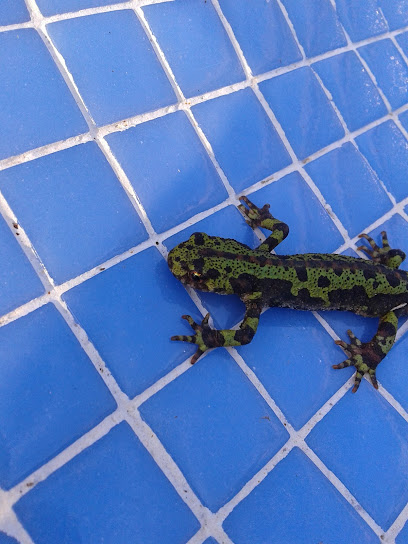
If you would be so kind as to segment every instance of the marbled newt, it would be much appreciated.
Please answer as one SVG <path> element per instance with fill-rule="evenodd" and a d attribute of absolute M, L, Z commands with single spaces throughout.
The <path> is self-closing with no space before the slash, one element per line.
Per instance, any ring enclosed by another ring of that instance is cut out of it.
<path fill-rule="evenodd" d="M 223 346 L 238 346 L 250 343 L 256 332 L 261 312 L 265 307 L 285 307 L 304 310 L 347 310 L 363 316 L 376 316 L 380 318 L 377 332 L 369 342 L 363 343 L 349 330 L 350 343 L 335 341 L 349 357 L 343 362 L 332 367 L 338 369 L 355 365 L 356 371 L 353 392 L 357 390 L 364 374 L 368 373 L 374 387 L 378 388 L 375 369 L 392 347 L 397 331 L 398 317 L 408 314 L 408 273 L 397 269 L 406 257 L 402 250 L 390 249 L 386 233 L 382 232 L 382 247 L 378 247 L 367 234 L 361 234 L 371 247 L 362 246 L 358 248 L 369 256 L 371 260 L 340 255 L 315 253 L 288 255 L 276 255 L 269 253 L 288 236 L 289 226 L 270 215 L 268 203 L 260 209 L 245 197 L 240 198 L 248 207 L 242 204 L 238 206 L 250 228 L 262 227 L 272 232 L 270 236 L 254 250 L 234 240 L 197 233 L 192 234 L 188 240 L 178 245 L 169 252 L 168 263 L 172 274 L 184 284 L 203 291 L 238 295 L 246 307 L 245 316 L 238 330 L 213 330 L 208 325 L 209 313 L 199 325 L 188 315 L 183 316 L 195 331 L 193 336 L 173 336 L 171 340 L 190 342 L 199 346 L 190 363 L 195 363 L 207 349 Z"/>

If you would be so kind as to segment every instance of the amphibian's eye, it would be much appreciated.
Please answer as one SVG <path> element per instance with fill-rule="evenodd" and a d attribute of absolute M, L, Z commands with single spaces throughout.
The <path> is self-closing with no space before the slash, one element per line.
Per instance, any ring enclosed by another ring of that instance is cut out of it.
<path fill-rule="evenodd" d="M 200 279 L 201 275 L 200 273 L 196 271 L 192 271 L 191 274 L 191 278 L 195 280 L 196 280 Z"/>

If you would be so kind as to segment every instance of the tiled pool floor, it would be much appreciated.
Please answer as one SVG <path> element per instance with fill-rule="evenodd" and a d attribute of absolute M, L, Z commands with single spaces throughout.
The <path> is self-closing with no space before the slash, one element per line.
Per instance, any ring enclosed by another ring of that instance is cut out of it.
<path fill-rule="evenodd" d="M 354 255 L 363 231 L 378 239 L 385 228 L 392 246 L 408 251 L 408 0 L 3 0 L 0 4 L 0 278 L 0 544 L 361 544 L 365 543 L 408 544 L 408 324 L 402 320 L 397 343 L 378 370 L 379 392 L 364 379 L 358 392 L 352 395 L 353 371 L 331 369 L 345 357 L 333 341 L 350 328 L 365 341 L 376 331 L 377 321 L 343 313 L 317 313 L 272 309 L 263 315 L 254 342 L 241 348 L 213 350 L 192 367 L 193 346 L 169 341 L 173 334 L 190 334 L 180 315 L 189 313 L 197 320 L 209 310 L 217 328 L 239 324 L 244 308 L 236 298 L 187 291 L 172 276 L 166 264 L 167 251 L 196 231 L 226 236 L 255 247 L 262 232 L 252 233 L 236 208 L 243 193 L 260 206 L 269 201 L 273 214 L 290 225 L 290 235 L 277 249 L 277 253 L 334 252 Z"/>

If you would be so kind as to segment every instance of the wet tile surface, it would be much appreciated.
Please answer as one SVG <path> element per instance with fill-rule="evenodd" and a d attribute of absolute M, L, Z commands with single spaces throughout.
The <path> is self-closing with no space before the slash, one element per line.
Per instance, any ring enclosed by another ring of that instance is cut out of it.
<path fill-rule="evenodd" d="M 87 131 L 87 124 L 41 38 L 34 29 L 25 29 L 0 33 L 0 48 L 2 52 L 0 60 L 0 69 L 2 76 L 0 83 L 0 93 L 3 97 L 0 112 L 0 123 L 2 127 L 0 138 L 0 160 L 53 142 L 71 137 Z"/>
<path fill-rule="evenodd" d="M 80 542 L 101 542 L 105 540 L 124 542 L 136 539 L 151 544 L 165 541 L 171 544 L 186 542 L 199 527 L 199 523 L 179 496 L 127 424 L 123 422 L 66 465 L 16 504 L 15 508 L 18 514 L 25 522 L 31 533 L 38 541 L 52 543 L 65 541 Z M 71 520 L 70 525 L 65 524 L 67 514 Z M 85 508 L 88 516 L 82 516 Z"/>
<path fill-rule="evenodd" d="M 333 340 L 346 339 L 349 328 L 365 343 L 376 333 L 378 320 L 343 312 L 306 312 L 276 308 L 263 313 L 253 342 L 227 351 L 219 347 L 191 366 L 195 345 L 169 340 L 174 335 L 193 335 L 191 326 L 180 317 L 188 313 L 198 324 L 209 311 L 211 325 L 222 330 L 238 326 L 245 310 L 238 297 L 187 290 L 170 273 L 166 261 L 168 251 L 197 232 L 235 239 L 255 249 L 268 231 L 250 230 L 236 207 L 243 192 L 259 207 L 269 202 L 271 213 L 290 226 L 290 234 L 276 249 L 276 254 L 337 253 L 361 257 L 359 234 L 367 231 L 378 244 L 385 229 L 392 248 L 408 251 L 408 0 L 253 0 L 147 0 L 125 3 L 114 0 L 7 0 L 0 3 L 0 246 L 5 265 L 0 269 L 0 544 L 89 544 L 142 542 L 148 544 L 347 543 L 408 543 L 408 442 L 407 319 L 402 315 L 396 344 L 378 369 L 379 391 L 364 379 L 357 394 L 351 394 L 353 369 L 333 370 L 346 356 Z"/>

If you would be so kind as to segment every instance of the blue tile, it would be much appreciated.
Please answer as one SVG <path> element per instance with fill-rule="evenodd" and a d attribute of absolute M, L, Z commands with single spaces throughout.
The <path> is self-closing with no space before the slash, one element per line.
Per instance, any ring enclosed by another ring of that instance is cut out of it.
<path fill-rule="evenodd" d="M 347 45 L 347 41 L 335 11 L 330 0 L 283 0 L 284 5 L 294 26 L 298 38 L 308 57 L 312 57 L 337 48 Z"/>
<path fill-rule="evenodd" d="M 18 541 L 12 537 L 8 536 L 6 533 L 0 532 L 0 544 L 18 544 Z"/>
<path fill-rule="evenodd" d="M 300 544 L 307 542 L 334 542 L 338 544 L 348 544 L 355 541 L 361 544 L 373 544 L 378 542 L 378 538 L 357 513 L 305 455 L 296 447 L 286 458 L 281 461 L 273 470 L 232 512 L 223 524 L 226 532 L 236 544 L 243 544 L 259 542 L 269 542 L 272 534 L 274 542 Z"/>
<path fill-rule="evenodd" d="M 124 0 L 37 0 L 37 4 L 44 16 L 51 16 L 59 13 L 72 12 L 82 10 L 88 8 L 117 4 L 122 2 Z"/>
<path fill-rule="evenodd" d="M 396 40 L 403 50 L 405 54 L 408 54 L 408 32 L 405 32 L 401 34 L 396 36 Z"/>
<path fill-rule="evenodd" d="M 175 2 L 168 2 L 144 7 L 143 10 L 155 36 L 167 59 L 178 83 L 186 96 L 194 96 L 200 94 L 241 81 L 245 79 L 244 73 L 228 36 L 211 2 L 204 2 L 200 0 L 179 0 Z"/>
<path fill-rule="evenodd" d="M 408 522 L 407 522 L 404 527 L 401 531 L 396 539 L 396 544 L 408 544 Z"/>
<path fill-rule="evenodd" d="M 169 238 L 164 243 L 169 250 L 176 245 L 186 240 L 195 232 L 204 232 L 213 236 L 220 236 L 226 238 L 233 238 L 252 247 L 256 247 L 260 242 L 250 227 L 245 222 L 240 212 L 233 206 L 229 206 Z M 236 295 L 225 297 L 215 293 L 210 293 L 198 292 L 200 299 L 201 299 L 213 318 L 215 326 L 219 328 L 230 328 L 240 321 L 244 313 L 244 305 Z"/>
<path fill-rule="evenodd" d="M 116 404 L 102 380 L 59 313 L 53 305 L 47 305 L 5 326 L 0 328 L 0 485 L 7 490 L 39 467 L 97 424 L 115 408 Z"/>
<path fill-rule="evenodd" d="M 214 538 L 211 537 L 207 539 L 202 543 L 205 544 L 218 544 L 218 540 L 217 542 Z"/>
<path fill-rule="evenodd" d="M 0 255 L 6 265 L 0 271 L 0 314 L 4 314 L 15 308 L 44 293 L 44 288 L 34 270 L 16 240 L 13 240 L 13 234 L 8 227 L 3 218 L 0 218 Z M 17 229 L 14 233 L 18 233 Z"/>
<path fill-rule="evenodd" d="M 14 507 L 18 516 L 34 541 L 46 544 L 54 544 L 58 542 L 83 543 L 110 542 L 117 544 L 126 544 L 130 542 L 181 544 L 188 541 L 201 526 L 126 423 L 122 423 L 34 488 L 17 502 Z"/>
<path fill-rule="evenodd" d="M 378 176 L 384 183 L 386 187 L 398 201 L 402 200 L 408 196 L 408 142 L 393 121 L 390 120 L 366 132 L 357 138 L 356 142 L 360 150 L 369 162 L 371 166 Z"/>
<path fill-rule="evenodd" d="M 383 13 L 387 21 L 390 30 L 394 30 L 408 25 L 408 0 L 380 0 L 380 6 Z"/>
<path fill-rule="evenodd" d="M 0 26 L 10 25 L 25 22 L 31 20 L 24 0 L 3 0 L 0 5 Z"/>
<path fill-rule="evenodd" d="M 260 0 L 249 2 L 245 0 L 221 0 L 220 5 L 227 20 L 231 26 L 253 74 L 258 74 L 291 64 L 302 59 L 302 56 L 290 29 L 276 0 L 271 0 L 267 2 Z"/>
<path fill-rule="evenodd" d="M 357 235 L 391 208 L 391 202 L 382 188 L 378 179 L 363 157 L 351 143 L 346 144 L 330 152 L 309 164 L 305 168 L 322 193 L 324 197 L 347 230 L 352 238 Z"/>
<path fill-rule="evenodd" d="M 227 193 L 217 173 L 195 131 L 183 112 L 177 112 L 149 122 L 144 123 L 126 131 L 110 135 L 107 139 L 115 155 L 127 174 L 146 211 L 149 218 L 157 232 L 162 232 L 219 203 L 227 198 Z"/>
<path fill-rule="evenodd" d="M 343 117 L 349 129 L 353 131 L 363 126 L 388 113 L 384 103 L 379 93 L 357 56 L 354 52 L 349 52 L 326 59 L 314 64 L 313 67 L 321 78 L 325 86 L 331 94 L 335 103 Z M 352 80 L 353 84 L 349 85 Z"/>
<path fill-rule="evenodd" d="M 301 428 L 313 415 L 342 385 L 347 379 L 346 374 L 336 373 L 332 368 L 332 364 L 338 364 L 345 358 L 336 346 L 332 339 L 316 320 L 311 313 L 279 308 L 272 308 L 262 315 L 256 336 L 249 345 L 238 348 L 240 354 L 252 369 L 293 426 L 297 429 Z"/>
<path fill-rule="evenodd" d="M 399 115 L 399 119 L 406 130 L 408 130 L 408 110 Z"/>
<path fill-rule="evenodd" d="M 302 159 L 344 136 L 344 131 L 336 114 L 319 83 L 310 68 L 305 67 L 260 83 L 260 88 L 282 127 L 297 156 Z"/>
<path fill-rule="evenodd" d="M 359 51 L 373 73 L 379 86 L 382 90 L 394 109 L 400 107 L 408 102 L 408 68 L 403 58 L 395 46 L 390 39 L 385 39 L 359 48 Z"/>
<path fill-rule="evenodd" d="M 322 253 L 332 252 L 340 246 L 344 241 L 328 214 L 299 173 L 295 172 L 286 176 L 249 196 L 259 206 L 270 202 L 272 215 L 288 224 L 290 231 L 288 237 L 276 247 L 276 254 L 288 254 L 317 252 Z M 267 237 L 269 231 L 264 231 Z"/>
<path fill-rule="evenodd" d="M 176 97 L 146 35 L 132 9 L 69 19 L 50 24 L 47 28 L 51 38 L 63 56 L 85 103 L 97 124 L 106 124 L 165 106 L 176 102 Z"/>
<path fill-rule="evenodd" d="M 350 329 L 361 341 L 366 342 L 370 341 L 376 332 L 378 327 L 378 318 L 374 318 L 362 317 L 351 312 L 329 311 L 325 312 L 321 311 L 320 314 L 340 338 L 349 343 L 349 338 L 346 331 Z M 355 367 L 348 368 L 333 370 L 337 374 L 341 374 L 343 381 L 346 381 L 355 374 Z M 336 360 L 333 360 L 331 364 L 336 364 L 342 362 L 347 358 L 341 348 L 337 346 L 335 354 Z M 356 257 L 356 254 L 350 256 Z"/>
<path fill-rule="evenodd" d="M 237 192 L 269 176 L 291 163 L 290 157 L 265 111 L 251 89 L 244 90 L 201 103 L 192 110 L 198 122 L 208 139 L 218 161 L 228 180 Z"/>
<path fill-rule="evenodd" d="M 183 345 L 170 341 L 170 337 L 183 331 L 188 334 L 189 326 L 179 318 L 183 313 L 194 313 L 196 309 L 181 284 L 172 275 L 165 262 L 156 249 L 152 248 L 124 261 L 87 281 L 66 293 L 64 297 L 79 323 L 84 327 L 88 335 L 123 390 L 132 397 L 141 392 L 179 364 L 189 355 L 195 352 L 194 346 Z"/>
<path fill-rule="evenodd" d="M 255 247 L 261 243 L 255 233 L 246 223 L 242 215 L 235 206 L 231 205 L 211 215 L 189 227 L 175 234 L 164 241 L 164 245 L 170 250 L 178 244 L 186 240 L 195 232 L 204 232 L 212 236 L 217 236 L 235 239 L 251 247 Z"/>
<path fill-rule="evenodd" d="M 408 336 L 406 333 L 392 348 L 384 362 L 379 365 L 376 374 L 379 381 L 393 396 L 402 406 L 406 411 L 408 408 L 408 401 L 407 397 L 408 383 L 408 375 L 406 367 L 406 356 L 408 345 Z"/>
<path fill-rule="evenodd" d="M 364 0 L 364 3 L 359 0 L 337 0 L 336 5 L 339 18 L 349 35 L 352 41 L 358 41 L 373 36 L 384 33 L 388 31 L 388 26 L 382 13 L 379 0 Z"/>
<path fill-rule="evenodd" d="M 325 465 L 341 480 L 363 507 L 384 530 L 388 529 L 408 501 L 408 466 L 405 460 L 405 452 L 408 446 L 408 424 L 367 381 L 363 380 L 358 392 L 355 396 L 349 392 L 339 402 L 312 431 L 306 441 L 322 460 Z"/>
<path fill-rule="evenodd" d="M 400 249 L 408 254 L 408 224 L 406 220 L 402 218 L 399 214 L 395 214 L 388 220 L 373 230 L 370 234 L 380 247 L 381 245 L 381 231 L 385 230 L 387 233 L 390 246 L 395 249 Z M 406 259 L 399 268 L 404 270 L 408 270 L 408 262 Z M 408 210 L 406 206 L 405 212 L 406 214 Z"/>
<path fill-rule="evenodd" d="M 49 272 L 59 282 L 65 281 L 130 248 L 148 237 L 139 218 L 114 173 L 96 144 L 92 142 L 74 147 L 12 168 L 0 173 L 0 187 Z"/>
<path fill-rule="evenodd" d="M 34 29 L 25 29 L 0 33 L 0 71 L 2 75 L 0 81 L 0 94 L 2 98 L 2 106 L 0 110 L 0 159 L 76 135 L 87 131 L 88 127 L 73 98 L 42 40 Z"/>
<path fill-rule="evenodd" d="M 180 468 L 199 498 L 213 511 L 217 510 L 237 493 L 241 488 L 283 445 L 288 437 L 288 433 L 236 364 L 224 350 L 216 350 L 139 407 L 142 417 L 152 428 Z"/>

